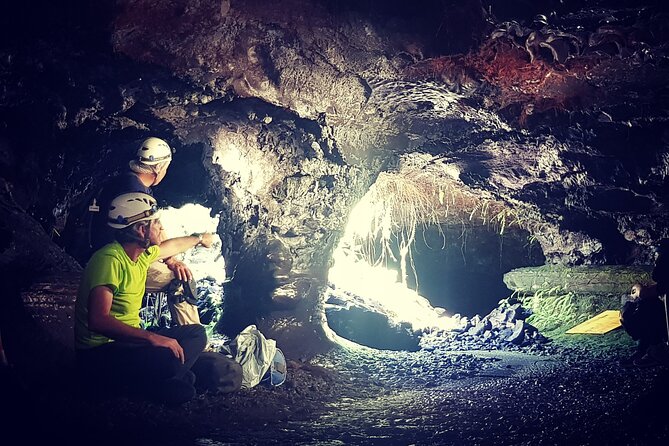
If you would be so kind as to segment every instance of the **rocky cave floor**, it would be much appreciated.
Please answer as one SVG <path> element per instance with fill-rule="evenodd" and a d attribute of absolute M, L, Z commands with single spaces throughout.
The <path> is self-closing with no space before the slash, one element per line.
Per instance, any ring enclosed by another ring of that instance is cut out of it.
<path fill-rule="evenodd" d="M 669 370 L 663 367 L 643 368 L 622 368 L 618 361 L 631 353 L 631 345 L 620 330 L 601 336 L 576 335 L 569 344 L 551 344 L 542 352 L 529 353 L 523 349 L 453 351 L 443 347 L 415 352 L 398 352 L 367 349 L 340 349 L 303 364 L 289 360 L 289 375 L 284 385 L 273 388 L 262 386 L 225 395 L 204 394 L 177 408 L 123 398 L 100 401 L 78 398 L 70 379 L 48 376 L 47 372 L 32 379 L 11 370 L 4 370 L 2 397 L 7 428 L 2 429 L 4 439 L 17 438 L 21 444 L 180 444 L 211 445 L 286 444 L 314 445 L 371 444 L 667 444 L 669 437 L 668 411 L 669 395 Z"/>

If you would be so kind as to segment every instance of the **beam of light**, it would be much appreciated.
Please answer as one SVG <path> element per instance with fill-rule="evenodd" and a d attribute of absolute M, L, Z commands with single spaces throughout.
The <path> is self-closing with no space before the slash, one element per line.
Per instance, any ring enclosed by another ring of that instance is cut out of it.
<path fill-rule="evenodd" d="M 364 261 L 358 260 L 338 249 L 334 256 L 334 264 L 329 273 L 329 280 L 334 286 L 337 293 L 337 298 L 344 300 L 351 305 L 360 306 L 387 316 L 392 323 L 399 325 L 404 322 L 409 323 L 415 331 L 423 331 L 433 329 L 442 329 L 447 330 L 457 327 L 451 317 L 447 316 L 444 309 L 436 308 L 431 305 L 428 300 L 415 291 L 408 288 L 399 281 L 397 271 L 378 266 L 371 266 Z"/>
<path fill-rule="evenodd" d="M 272 182 L 272 173 L 277 171 L 276 159 L 270 155 L 265 154 L 259 150 L 255 150 L 243 149 L 244 145 L 244 141 L 235 142 L 230 140 L 230 135 L 226 134 L 222 141 L 215 146 L 215 153 L 212 160 L 213 164 L 220 166 L 227 174 L 235 177 L 235 181 L 228 186 L 234 193 L 241 196 L 249 193 L 253 195 L 257 195 L 265 191 Z"/>
<path fill-rule="evenodd" d="M 224 283 L 226 278 L 225 269 L 225 262 L 221 254 L 222 243 L 220 238 L 216 233 L 219 221 L 219 216 L 211 217 L 211 210 L 198 204 L 187 204 L 179 208 L 169 207 L 161 211 L 161 221 L 167 238 L 173 238 L 198 233 L 208 232 L 214 234 L 214 243 L 211 248 L 197 247 L 187 251 L 183 254 L 181 259 L 192 271 L 196 280 L 208 278 L 220 284 Z"/>
<path fill-rule="evenodd" d="M 434 308 L 426 298 L 402 284 L 397 271 L 380 266 L 372 266 L 357 254 L 361 235 L 369 232 L 370 216 L 370 205 L 364 198 L 352 211 L 345 233 L 333 256 L 334 264 L 329 273 L 329 280 L 333 287 L 337 300 L 345 302 L 347 306 L 358 306 L 384 315 L 394 324 L 409 323 L 415 331 L 440 330 L 450 330 L 457 325 L 443 308 Z"/>

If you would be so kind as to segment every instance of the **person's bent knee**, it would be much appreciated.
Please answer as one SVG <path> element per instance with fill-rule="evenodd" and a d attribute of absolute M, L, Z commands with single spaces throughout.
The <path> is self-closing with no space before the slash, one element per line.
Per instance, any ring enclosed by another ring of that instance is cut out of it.
<path fill-rule="evenodd" d="M 186 331 L 193 334 L 194 337 L 206 337 L 206 330 L 204 326 L 200 324 L 190 324 L 186 325 L 183 325 L 184 331 Z"/>
<path fill-rule="evenodd" d="M 144 372 L 145 378 L 149 380 L 159 379 L 160 380 L 168 379 L 178 375 L 181 368 L 181 360 L 175 355 L 173 351 L 165 347 L 154 347 L 147 357 L 147 363 Z"/>
<path fill-rule="evenodd" d="M 206 344 L 207 336 L 206 330 L 204 326 L 200 324 L 192 324 L 189 326 L 194 328 L 192 328 L 193 330 L 194 336 L 200 339 L 204 339 L 204 340 Z"/>

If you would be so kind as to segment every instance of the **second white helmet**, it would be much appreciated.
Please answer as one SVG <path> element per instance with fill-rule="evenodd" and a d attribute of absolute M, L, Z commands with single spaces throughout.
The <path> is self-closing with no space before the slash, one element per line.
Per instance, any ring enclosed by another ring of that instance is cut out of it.
<path fill-rule="evenodd" d="M 140 192 L 133 192 L 120 195 L 112 200 L 109 207 L 108 216 L 108 225 L 116 229 L 123 229 L 137 222 L 158 219 L 160 216 L 156 200 L 150 195 Z"/>
<path fill-rule="evenodd" d="M 144 140 L 137 152 L 137 161 L 142 164 L 147 165 L 156 165 L 167 161 L 167 162 L 171 161 L 172 155 L 172 151 L 168 144 L 162 139 L 154 137 L 151 137 Z"/>

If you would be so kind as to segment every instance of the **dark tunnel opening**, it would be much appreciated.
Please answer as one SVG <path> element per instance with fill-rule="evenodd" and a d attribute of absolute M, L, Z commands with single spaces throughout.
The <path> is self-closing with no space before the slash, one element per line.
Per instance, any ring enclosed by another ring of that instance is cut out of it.
<path fill-rule="evenodd" d="M 414 256 L 415 275 L 409 275 L 409 287 L 416 290 L 430 301 L 433 306 L 445 308 L 451 314 L 459 313 L 464 316 L 486 315 L 496 306 L 499 300 L 509 296 L 511 292 L 503 283 L 503 275 L 510 270 L 521 267 L 543 265 L 545 260 L 539 244 L 532 241 L 528 232 L 517 229 L 506 230 L 503 234 L 484 226 L 467 228 L 445 227 L 440 230 L 434 226 L 426 228 L 423 237 L 416 240 Z"/>
<path fill-rule="evenodd" d="M 517 228 L 509 228 L 502 232 L 492 226 L 480 225 L 443 225 L 427 225 L 417 236 L 412 248 L 412 261 L 406 276 L 406 287 L 400 283 L 400 244 L 395 236 L 392 242 L 393 258 L 386 262 L 380 275 L 373 273 L 374 267 L 358 265 L 358 269 L 368 268 L 367 287 L 361 288 L 333 281 L 326 302 L 326 313 L 329 327 L 341 337 L 369 347 L 387 350 L 420 350 L 420 337 L 431 330 L 447 328 L 449 316 L 472 318 L 486 316 L 497 307 L 501 300 L 509 297 L 512 293 L 503 282 L 504 274 L 516 268 L 543 265 L 546 260 L 539 245 L 527 231 Z M 357 295 L 367 289 L 373 296 Z"/>

